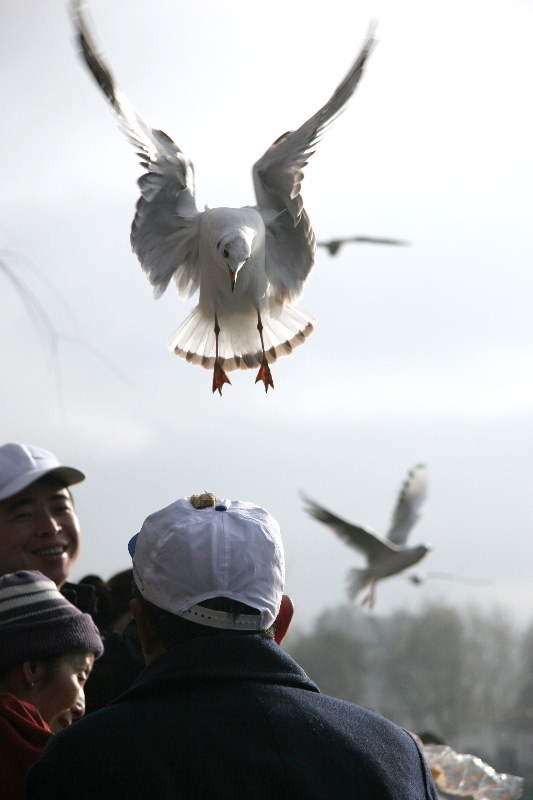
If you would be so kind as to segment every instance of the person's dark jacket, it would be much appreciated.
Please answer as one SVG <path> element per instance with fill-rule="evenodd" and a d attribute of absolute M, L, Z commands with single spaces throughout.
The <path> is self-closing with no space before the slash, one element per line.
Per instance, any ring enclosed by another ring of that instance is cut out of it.
<path fill-rule="evenodd" d="M 157 657 L 123 696 L 55 736 L 28 775 L 26 800 L 93 800 L 99 798 L 130 800 L 310 800 L 436 800 L 435 788 L 415 739 L 388 720 L 352 704 L 323 695 L 298 665 L 272 641 L 258 636 L 230 634 L 195 638 Z"/>
<path fill-rule="evenodd" d="M 141 644 L 135 621 L 131 621 L 122 632 L 103 633 L 104 653 L 95 663 L 88 681 L 85 686 L 86 715 L 96 711 L 115 699 L 129 688 L 145 667 Z"/>

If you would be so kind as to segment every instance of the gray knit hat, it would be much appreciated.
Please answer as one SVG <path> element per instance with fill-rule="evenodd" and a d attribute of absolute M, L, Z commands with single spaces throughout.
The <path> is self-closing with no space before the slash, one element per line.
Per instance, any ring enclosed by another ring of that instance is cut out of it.
<path fill-rule="evenodd" d="M 38 571 L 21 571 L 0 577 L 0 670 L 31 659 L 55 654 L 59 655 L 92 650 L 97 658 L 103 653 L 103 645 L 97 628 L 89 614 L 83 613 L 70 603 L 59 591 L 55 583 Z"/>

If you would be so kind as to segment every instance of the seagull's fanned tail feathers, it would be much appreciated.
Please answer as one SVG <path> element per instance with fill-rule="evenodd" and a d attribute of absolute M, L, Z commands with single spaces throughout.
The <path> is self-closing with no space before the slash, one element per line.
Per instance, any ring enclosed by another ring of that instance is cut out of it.
<path fill-rule="evenodd" d="M 262 355 L 256 315 L 248 313 L 227 315 L 219 314 L 218 321 L 220 329 L 219 340 L 219 362 L 226 372 L 242 369 L 258 368 L 262 361 Z M 267 362 L 272 363 L 284 355 L 288 355 L 312 333 L 315 319 L 299 307 L 285 305 L 279 314 L 272 316 L 263 312 L 261 316 L 263 327 L 263 337 Z M 188 362 L 209 369 L 213 368 L 215 361 L 216 347 L 213 315 L 204 313 L 198 305 L 175 332 L 168 344 L 169 349 Z"/>

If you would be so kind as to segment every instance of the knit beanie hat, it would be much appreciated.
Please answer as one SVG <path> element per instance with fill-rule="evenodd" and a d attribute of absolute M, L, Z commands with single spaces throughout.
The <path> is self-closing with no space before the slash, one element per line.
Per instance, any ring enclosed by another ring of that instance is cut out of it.
<path fill-rule="evenodd" d="M 38 571 L 21 571 L 0 577 L 0 670 L 31 659 L 51 655 L 92 651 L 97 659 L 103 652 L 103 645 L 97 628 L 89 614 L 83 613 L 70 603 L 59 591 L 55 583 Z"/>

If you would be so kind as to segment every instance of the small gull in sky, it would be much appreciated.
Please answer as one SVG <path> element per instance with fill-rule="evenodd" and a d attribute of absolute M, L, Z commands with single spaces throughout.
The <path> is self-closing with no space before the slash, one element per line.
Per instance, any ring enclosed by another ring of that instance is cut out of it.
<path fill-rule="evenodd" d="M 359 56 L 328 102 L 298 129 L 281 135 L 254 165 L 253 176 L 257 205 L 240 208 L 207 208 L 202 213 L 196 208 L 193 165 L 168 135 L 147 125 L 117 86 L 112 75 L 93 43 L 80 0 L 73 0 L 73 15 L 85 61 L 120 119 L 121 126 L 136 149 L 146 171 L 139 180 L 141 193 L 131 231 L 131 244 L 158 298 L 173 279 L 180 297 L 185 300 L 199 290 L 199 303 L 170 339 L 169 348 L 189 362 L 213 370 L 213 393 L 229 382 L 227 371 L 259 367 L 256 382 L 262 380 L 266 391 L 274 386 L 269 365 L 303 343 L 313 330 L 314 319 L 296 304 L 315 260 L 316 240 L 300 192 L 303 170 L 321 135 L 349 100 L 362 76 L 364 65 L 376 42 L 370 33 Z"/>
<path fill-rule="evenodd" d="M 378 580 L 394 575 L 419 562 L 431 549 L 428 545 L 421 544 L 410 548 L 406 544 L 410 531 L 420 516 L 420 511 L 426 496 L 426 466 L 421 464 L 410 471 L 402 487 L 394 510 L 390 528 L 385 539 L 366 526 L 349 522 L 335 515 L 304 495 L 308 513 L 317 520 L 327 525 L 347 544 L 365 554 L 368 564 L 366 569 L 351 569 L 348 575 L 348 596 L 352 601 L 370 583 L 370 591 L 363 601 L 372 608 L 375 602 L 375 587 Z"/>
<path fill-rule="evenodd" d="M 428 572 L 418 571 L 408 576 L 408 580 L 415 585 L 422 585 L 429 579 L 440 579 L 449 580 L 455 582 L 473 585 L 485 585 L 490 583 L 489 579 L 464 576 L 454 573 L 439 571 L 432 571 Z"/>
<path fill-rule="evenodd" d="M 366 243 L 390 245 L 405 246 L 409 244 L 408 242 L 401 240 L 363 236 L 355 236 L 352 237 L 333 239 L 326 242 L 317 241 L 317 246 L 326 248 L 332 256 L 337 255 L 343 245 L 347 243 Z"/>

